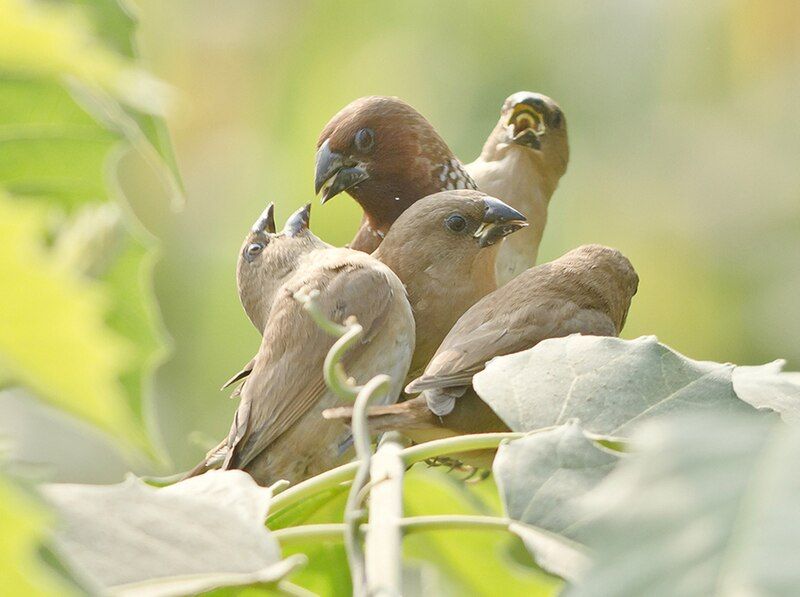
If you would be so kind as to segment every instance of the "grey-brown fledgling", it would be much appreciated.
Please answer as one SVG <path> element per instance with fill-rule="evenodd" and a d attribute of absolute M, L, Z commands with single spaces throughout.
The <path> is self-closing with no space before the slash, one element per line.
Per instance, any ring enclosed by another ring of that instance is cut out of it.
<path fill-rule="evenodd" d="M 598 245 L 586 245 L 569 252 L 557 260 L 530 269 L 477 303 L 461 317 L 444 340 L 422 376 L 409 384 L 405 390 L 409 393 L 424 392 L 414 399 L 390 407 L 376 407 L 370 411 L 371 431 L 399 429 L 416 441 L 425 441 L 448 435 L 506 430 L 506 426 L 472 390 L 472 379 L 492 358 L 525 350 L 548 338 L 562 337 L 575 333 L 590 335 L 617 336 L 623 328 L 630 304 L 638 286 L 638 276 L 629 261 L 617 250 Z M 326 412 L 327 417 L 348 418 L 349 410 L 341 408 Z"/>
<path fill-rule="evenodd" d="M 458 189 L 476 189 L 475 183 L 445 142 L 428 121 L 410 105 L 396 97 L 369 96 L 355 100 L 334 115 L 321 132 L 317 145 L 315 188 L 317 193 L 321 192 L 323 202 L 344 191 L 351 195 L 361 206 L 364 211 L 361 227 L 349 247 L 370 253 L 376 249 L 396 219 L 417 200 L 440 191 Z"/>
<path fill-rule="evenodd" d="M 415 376 L 422 372 L 439 345 L 458 318 L 477 302 L 496 288 L 493 272 L 498 245 L 503 238 L 526 226 L 524 216 L 501 201 L 475 190 L 457 190 L 438 193 L 416 202 L 400 215 L 373 256 L 390 267 L 405 285 L 417 325 L 416 346 L 409 375 Z"/>
<path fill-rule="evenodd" d="M 498 284 L 502 285 L 529 268 L 535 265 L 539 247 L 547 220 L 548 205 L 560 179 L 566 171 L 569 155 L 566 120 L 562 110 L 551 98 L 537 93 L 521 91 L 510 95 L 503 104 L 499 120 L 486 142 L 480 155 L 475 161 L 465 166 L 480 190 L 501 199 L 527 216 L 530 226 L 507 240 L 500 246 L 496 270 Z"/>
<path fill-rule="evenodd" d="M 271 202 L 251 228 L 242 245 L 237 263 L 237 287 L 240 301 L 248 317 L 262 336 L 277 291 L 281 286 L 296 270 L 301 257 L 314 250 L 330 247 L 309 231 L 310 213 L 310 203 L 296 210 L 287 220 L 281 232 L 276 232 L 274 216 L 274 206 Z M 248 376 L 254 364 L 254 358 L 226 383 L 223 388 L 235 383 Z M 233 393 L 234 398 L 239 394 L 240 388 Z"/>
<path fill-rule="evenodd" d="M 263 329 L 263 339 L 250 373 L 241 389 L 241 399 L 228 438 L 207 456 L 189 475 L 201 474 L 210 468 L 241 469 L 251 474 L 258 483 L 266 485 L 281 479 L 297 482 L 340 464 L 350 458 L 350 432 L 342 422 L 323 419 L 321 412 L 339 402 L 323 381 L 323 362 L 335 339 L 321 330 L 294 296 L 319 291 L 318 306 L 329 319 L 341 323 L 353 315 L 364 328 L 363 340 L 345 355 L 343 363 L 348 374 L 361 384 L 380 373 L 389 374 L 396 383 L 383 403 L 394 402 L 400 394 L 414 347 L 414 319 L 402 283 L 389 268 L 372 257 L 360 252 L 323 246 L 300 255 L 294 271 L 276 292 Z"/>

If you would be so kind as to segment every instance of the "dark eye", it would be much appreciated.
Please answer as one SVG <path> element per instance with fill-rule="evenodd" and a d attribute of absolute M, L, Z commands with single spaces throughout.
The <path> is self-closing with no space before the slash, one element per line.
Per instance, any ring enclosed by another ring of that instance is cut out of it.
<path fill-rule="evenodd" d="M 361 152 L 366 152 L 372 149 L 374 142 L 374 132 L 368 128 L 362 128 L 355 134 L 355 144 L 357 149 Z"/>
<path fill-rule="evenodd" d="M 466 227 L 467 222 L 463 216 L 455 214 L 448 217 L 445 221 L 446 227 L 455 232 L 459 232 L 463 231 Z"/>
<path fill-rule="evenodd" d="M 249 243 L 245 249 L 245 258 L 248 262 L 251 261 L 262 252 L 265 246 L 263 243 Z"/>

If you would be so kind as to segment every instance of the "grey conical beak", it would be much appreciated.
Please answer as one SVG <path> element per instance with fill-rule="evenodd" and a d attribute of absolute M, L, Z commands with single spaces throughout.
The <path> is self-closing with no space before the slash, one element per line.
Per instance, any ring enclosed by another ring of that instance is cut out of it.
<path fill-rule="evenodd" d="M 482 223 L 473 235 L 478 239 L 480 247 L 491 246 L 506 236 L 528 225 L 525 216 L 521 213 L 498 199 L 488 196 L 483 198 L 485 208 Z"/>
<path fill-rule="evenodd" d="M 256 233 L 270 233 L 274 234 L 276 231 L 274 216 L 274 203 L 270 202 L 270 203 L 260 216 L 253 226 L 252 231 Z"/>
<path fill-rule="evenodd" d="M 286 236 L 293 237 L 308 229 L 310 221 L 310 214 L 311 204 L 309 203 L 293 213 L 286 222 L 283 232 Z"/>

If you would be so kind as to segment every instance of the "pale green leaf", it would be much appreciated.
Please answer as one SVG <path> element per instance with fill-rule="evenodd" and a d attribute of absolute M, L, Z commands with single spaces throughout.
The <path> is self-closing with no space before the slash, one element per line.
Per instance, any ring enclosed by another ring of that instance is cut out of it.
<path fill-rule="evenodd" d="M 800 551 L 800 466 L 800 429 L 770 417 L 709 413 L 705 416 L 665 418 L 643 427 L 634 437 L 635 455 L 621 463 L 587 499 L 583 507 L 592 520 L 581 530 L 580 539 L 593 550 L 594 565 L 580 585 L 568 591 L 568 596 L 637 597 L 691 597 L 756 595 L 795 596 L 800 585 L 800 569 L 797 565 L 797 555 Z"/>
<path fill-rule="evenodd" d="M 771 363 L 759 366 L 741 366 L 734 369 L 732 378 L 734 390 L 741 399 L 759 409 L 766 409 L 778 412 L 786 423 L 800 423 L 800 372 L 782 372 L 785 361 L 778 360 Z"/>
<path fill-rule="evenodd" d="M 103 486 L 54 484 L 43 487 L 43 492 L 59 515 L 60 524 L 54 537 L 54 547 L 63 560 L 116 595 L 179 595 L 196 593 L 222 586 L 246 586 L 275 583 L 305 560 L 300 556 L 281 560 L 280 547 L 264 525 L 272 491 L 256 484 L 249 475 L 240 471 L 213 471 L 204 475 L 163 488 L 153 488 L 132 477 L 119 485 Z"/>
<path fill-rule="evenodd" d="M 626 437 L 643 421 L 676 412 L 701 412 L 710 410 L 755 411 L 736 397 L 731 380 L 733 365 L 692 360 L 659 343 L 655 337 L 649 336 L 629 341 L 616 338 L 573 335 L 565 338 L 549 339 L 526 351 L 493 359 L 474 379 L 474 388 L 513 431 L 530 431 L 564 423 L 570 419 L 578 419 L 587 431 L 599 434 Z"/>

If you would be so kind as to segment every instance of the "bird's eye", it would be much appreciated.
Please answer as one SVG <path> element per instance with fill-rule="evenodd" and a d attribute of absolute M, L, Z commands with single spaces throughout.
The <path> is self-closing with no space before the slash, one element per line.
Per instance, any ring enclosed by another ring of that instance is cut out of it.
<path fill-rule="evenodd" d="M 454 215 L 449 216 L 445 221 L 447 228 L 454 232 L 462 232 L 466 227 L 467 222 L 463 216 L 456 214 L 452 214 Z"/>
<path fill-rule="evenodd" d="M 357 149 L 361 152 L 366 152 L 371 150 L 374 144 L 374 131 L 368 128 L 363 128 L 358 130 L 355 136 L 355 144 Z"/>
<path fill-rule="evenodd" d="M 263 251 L 265 245 L 261 243 L 250 243 L 246 248 L 246 252 L 249 257 L 255 257 Z"/>

